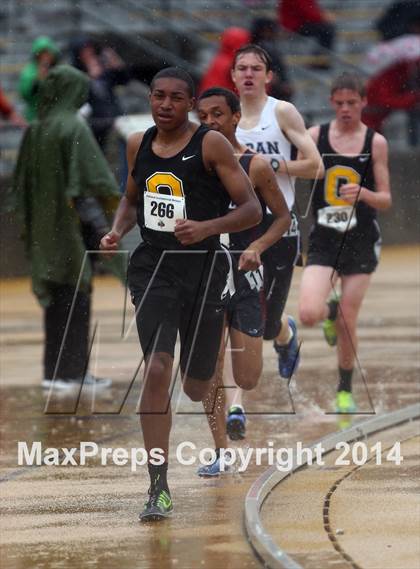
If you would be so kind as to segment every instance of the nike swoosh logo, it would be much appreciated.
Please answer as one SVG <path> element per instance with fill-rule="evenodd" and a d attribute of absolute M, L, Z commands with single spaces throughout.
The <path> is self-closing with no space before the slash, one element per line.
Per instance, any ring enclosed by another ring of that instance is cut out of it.
<path fill-rule="evenodd" d="M 261 130 L 265 130 L 269 128 L 271 126 L 269 125 L 265 125 L 267 126 L 263 126 L 262 125 Z"/>
<path fill-rule="evenodd" d="M 368 160 L 369 158 L 369 156 L 360 156 L 359 159 L 360 162 L 364 162 Z"/>
<path fill-rule="evenodd" d="M 194 157 L 196 155 L 191 155 L 189 156 L 182 156 L 182 161 L 185 161 L 190 159 Z"/>

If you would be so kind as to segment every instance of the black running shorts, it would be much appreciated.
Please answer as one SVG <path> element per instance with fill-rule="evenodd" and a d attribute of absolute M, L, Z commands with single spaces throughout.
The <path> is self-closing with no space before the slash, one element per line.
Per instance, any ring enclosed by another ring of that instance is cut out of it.
<path fill-rule="evenodd" d="M 137 327 L 141 346 L 145 357 L 152 353 L 163 352 L 173 357 L 178 331 L 180 335 L 181 347 L 180 363 L 183 374 L 198 380 L 210 380 L 214 373 L 223 329 L 225 311 L 229 296 L 226 284 L 230 266 L 226 251 L 166 251 L 155 248 L 143 242 L 135 251 L 130 260 L 128 275 L 129 284 L 132 300 L 136 308 Z"/>
<path fill-rule="evenodd" d="M 296 215 L 292 212 L 292 222 L 291 227 L 287 234 L 278 242 L 271 247 L 262 255 L 262 259 L 264 268 L 264 315 L 265 319 L 264 340 L 272 340 L 279 334 L 281 327 L 281 318 L 287 301 L 295 265 L 301 265 L 301 238 Z"/>
<path fill-rule="evenodd" d="M 316 225 L 312 229 L 309 238 L 308 256 L 306 266 L 317 265 L 330 267 L 336 270 L 339 275 L 369 274 L 375 271 L 379 260 L 381 241 L 380 229 L 375 219 L 368 227 L 361 229 L 357 227 L 345 233 L 340 233 L 335 230 Z"/>
<path fill-rule="evenodd" d="M 227 315 L 228 326 L 233 328 L 251 337 L 262 337 L 264 327 L 262 306 L 263 284 L 263 267 L 255 271 L 235 271 L 235 293 L 228 304 Z M 235 259 L 239 260 L 240 254 L 234 254 Z"/>

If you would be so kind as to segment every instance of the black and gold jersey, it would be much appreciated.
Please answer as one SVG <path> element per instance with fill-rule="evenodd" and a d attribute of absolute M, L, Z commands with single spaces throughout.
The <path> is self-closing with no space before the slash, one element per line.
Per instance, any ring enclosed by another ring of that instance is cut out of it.
<path fill-rule="evenodd" d="M 213 249 L 219 247 L 219 236 L 214 236 L 191 246 L 182 246 L 174 235 L 175 220 L 182 218 L 199 221 L 217 218 L 227 214 L 230 198 L 217 175 L 209 172 L 204 165 L 202 153 L 203 139 L 209 129 L 203 126 L 198 127 L 185 147 L 174 156 L 167 158 L 158 157 L 152 150 L 152 143 L 158 129 L 154 126 L 146 131 L 136 157 L 132 175 L 139 189 L 138 212 L 137 218 L 143 240 L 155 247 L 168 250 L 189 248 L 198 249 Z"/>
<path fill-rule="evenodd" d="M 314 194 L 312 200 L 312 206 L 316 225 L 341 232 L 359 229 L 371 223 L 376 217 L 376 211 L 365 203 L 359 201 L 355 208 L 340 197 L 340 187 L 345 184 L 352 183 L 365 187 L 371 191 L 375 191 L 375 187 L 372 158 L 372 142 L 375 131 L 369 128 L 367 129 L 362 152 L 358 155 L 342 155 L 337 153 L 329 143 L 329 134 L 330 122 L 320 126 L 318 146 L 325 168 L 325 178 L 316 182 Z"/>

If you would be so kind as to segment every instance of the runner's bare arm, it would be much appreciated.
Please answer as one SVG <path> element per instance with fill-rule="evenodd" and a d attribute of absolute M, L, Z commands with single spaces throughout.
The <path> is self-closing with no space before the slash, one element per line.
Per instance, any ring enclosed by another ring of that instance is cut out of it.
<path fill-rule="evenodd" d="M 128 138 L 127 145 L 127 153 L 128 175 L 125 193 L 121 200 L 114 219 L 113 226 L 110 232 L 103 237 L 100 243 L 100 249 L 111 252 L 118 249 L 118 243 L 125 234 L 133 228 L 136 223 L 137 212 L 138 190 L 137 186 L 131 174 L 137 153 L 141 143 L 144 133 L 135 133 Z"/>
<path fill-rule="evenodd" d="M 320 126 L 318 125 L 314 126 L 313 126 L 308 129 L 308 132 L 311 137 L 316 145 L 317 145 L 319 137 L 320 130 Z"/>
<path fill-rule="evenodd" d="M 231 199 L 238 206 L 224 216 L 204 221 L 181 220 L 176 223 L 175 235 L 183 245 L 193 244 L 213 235 L 218 235 L 225 233 L 237 232 L 255 225 L 261 221 L 262 216 L 261 207 L 253 189 L 251 183 L 234 154 L 232 146 L 223 135 L 215 131 L 210 131 L 205 136 L 203 142 L 203 161 L 208 170 L 216 172 L 219 178 Z"/>
<path fill-rule="evenodd" d="M 276 107 L 276 116 L 280 127 L 288 139 L 298 150 L 298 156 L 297 160 L 282 161 L 280 167 L 280 173 L 307 179 L 318 179 L 323 177 L 324 173 L 324 167 L 317 147 L 306 128 L 302 117 L 293 104 L 285 101 L 280 101 Z"/>
<path fill-rule="evenodd" d="M 391 207 L 392 203 L 388 163 L 388 145 L 386 140 L 380 133 L 375 133 L 372 143 L 372 155 L 373 169 L 375 184 L 375 192 L 357 184 L 347 184 L 340 187 L 340 196 L 351 204 L 354 204 L 357 200 L 362 201 L 374 209 L 385 210 Z"/>
<path fill-rule="evenodd" d="M 239 269 L 244 270 L 256 270 L 261 263 L 260 255 L 276 242 L 280 240 L 289 227 L 291 222 L 291 217 L 283 195 L 277 183 L 273 170 L 266 160 L 257 154 L 251 161 L 250 170 L 250 179 L 257 193 L 260 194 L 266 204 L 274 215 L 275 219 L 266 232 L 259 238 L 251 243 L 247 249 L 242 254 L 239 261 Z"/>

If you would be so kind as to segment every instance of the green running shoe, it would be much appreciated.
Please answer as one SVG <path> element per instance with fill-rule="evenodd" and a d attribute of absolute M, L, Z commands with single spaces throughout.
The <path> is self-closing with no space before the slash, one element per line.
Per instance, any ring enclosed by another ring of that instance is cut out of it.
<path fill-rule="evenodd" d="M 339 391 L 336 395 L 336 412 L 344 414 L 352 413 L 356 412 L 356 405 L 353 398 L 352 393 L 347 391 Z"/>
<path fill-rule="evenodd" d="M 157 489 L 153 490 L 149 489 L 149 500 L 145 505 L 144 510 L 140 513 L 139 518 L 142 521 L 158 521 L 168 517 L 173 510 L 173 505 L 169 493 L 164 490 Z"/>
<path fill-rule="evenodd" d="M 337 342 L 336 318 L 332 319 L 328 318 L 323 321 L 322 327 L 325 339 L 328 345 L 332 347 L 336 346 Z M 332 298 L 328 303 L 328 306 L 335 305 L 336 310 L 335 311 L 337 315 L 339 301 L 340 303 L 340 297 L 337 295 Z"/>

